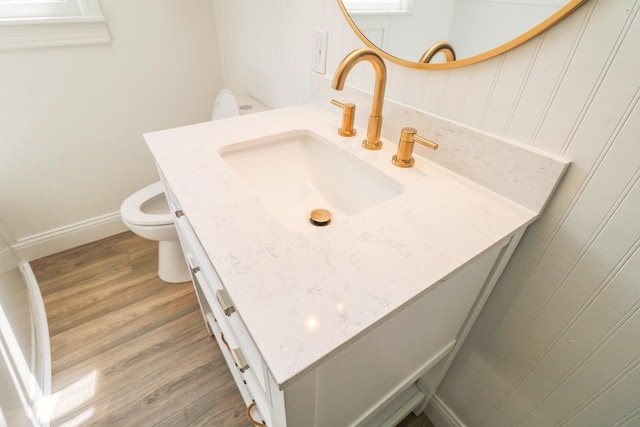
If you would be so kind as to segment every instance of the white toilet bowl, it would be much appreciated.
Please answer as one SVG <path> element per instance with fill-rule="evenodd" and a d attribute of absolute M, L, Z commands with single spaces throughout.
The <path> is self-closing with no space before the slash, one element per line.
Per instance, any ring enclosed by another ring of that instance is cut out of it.
<path fill-rule="evenodd" d="M 161 280 L 171 283 L 178 283 L 190 280 L 190 275 L 179 242 L 173 219 L 164 192 L 164 188 L 161 182 L 157 182 L 138 191 L 126 199 L 121 206 L 121 216 L 124 223 L 132 232 L 144 238 L 159 241 L 159 264 L 158 275 Z M 218 93 L 212 113 L 212 120 L 220 119 L 237 116 L 243 113 L 257 112 L 267 110 L 265 106 L 248 97 L 240 97 L 244 103 L 239 107 L 235 97 L 230 91 L 223 89 Z"/>
<path fill-rule="evenodd" d="M 159 241 L 159 260 L 158 275 L 161 280 L 171 283 L 177 283 L 189 281 L 190 277 L 180 245 L 172 216 L 167 203 L 162 182 L 156 182 L 138 191 L 126 199 L 121 206 L 121 216 L 124 223 L 132 232 L 146 239 Z"/>

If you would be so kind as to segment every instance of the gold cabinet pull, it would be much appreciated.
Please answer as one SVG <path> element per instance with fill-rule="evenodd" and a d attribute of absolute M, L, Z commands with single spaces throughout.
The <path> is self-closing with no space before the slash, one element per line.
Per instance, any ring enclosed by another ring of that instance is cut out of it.
<path fill-rule="evenodd" d="M 342 103 L 334 99 L 332 99 L 330 103 L 343 109 L 342 123 L 342 127 L 338 129 L 338 134 L 347 137 L 351 137 L 356 135 L 356 131 L 354 128 L 355 110 L 356 106 L 352 103 Z"/>

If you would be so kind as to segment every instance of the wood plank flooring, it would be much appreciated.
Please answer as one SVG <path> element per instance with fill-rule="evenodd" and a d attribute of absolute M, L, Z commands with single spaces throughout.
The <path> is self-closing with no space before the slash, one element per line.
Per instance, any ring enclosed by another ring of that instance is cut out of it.
<path fill-rule="evenodd" d="M 157 278 L 157 244 L 127 232 L 31 262 L 32 267 L 39 282 L 46 309 L 50 332 L 53 382 L 52 426 L 198 426 L 243 427 L 251 425 L 245 417 L 245 407 L 214 339 L 207 334 L 191 283 L 167 284 Z M 400 425 L 404 427 L 428 427 L 433 425 L 425 418 L 410 415 Z"/>

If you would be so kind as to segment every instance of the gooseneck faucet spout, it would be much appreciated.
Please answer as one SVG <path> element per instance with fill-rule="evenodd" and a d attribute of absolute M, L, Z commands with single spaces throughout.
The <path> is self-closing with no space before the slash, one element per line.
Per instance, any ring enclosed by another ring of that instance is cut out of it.
<path fill-rule="evenodd" d="M 348 74 L 354 65 L 362 61 L 368 61 L 373 65 L 376 76 L 372 106 L 367 129 L 367 138 L 362 142 L 363 147 L 372 150 L 376 150 L 382 148 L 382 143 L 380 139 L 382 120 L 382 113 L 386 83 L 386 67 L 381 57 L 373 49 L 358 49 L 347 55 L 338 66 L 332 84 L 332 88 L 336 90 L 343 90 L 346 79 Z"/>
<path fill-rule="evenodd" d="M 439 52 L 443 52 L 445 56 L 446 62 L 455 61 L 456 57 L 455 51 L 453 47 L 450 43 L 444 41 L 440 41 L 431 46 L 422 56 L 418 62 L 421 63 L 427 63 L 431 62 L 432 58 Z"/>

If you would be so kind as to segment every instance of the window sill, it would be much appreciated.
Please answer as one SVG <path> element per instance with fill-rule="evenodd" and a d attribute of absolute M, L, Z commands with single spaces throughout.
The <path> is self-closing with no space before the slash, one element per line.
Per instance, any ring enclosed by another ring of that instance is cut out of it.
<path fill-rule="evenodd" d="M 26 19 L 16 19 L 0 20 L 0 50 L 22 49 L 42 47 L 79 45 L 111 43 L 105 18 L 101 16 L 85 17 L 38 18 Z"/>
<path fill-rule="evenodd" d="M 413 12 L 409 10 L 363 10 L 359 11 L 351 11 L 348 13 L 352 16 L 386 16 L 384 15 L 394 16 L 413 15 Z"/>

